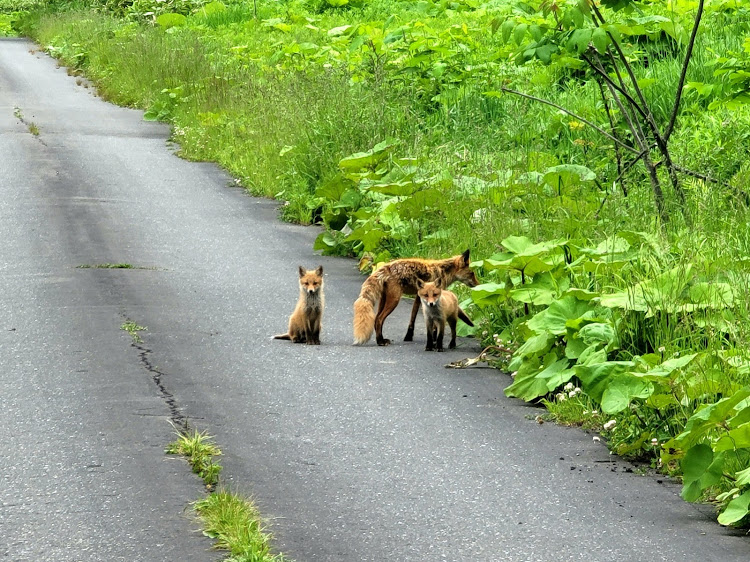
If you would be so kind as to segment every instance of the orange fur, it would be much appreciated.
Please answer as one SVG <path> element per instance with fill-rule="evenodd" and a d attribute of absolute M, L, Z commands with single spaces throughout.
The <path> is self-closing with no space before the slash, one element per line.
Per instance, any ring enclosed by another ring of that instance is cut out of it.
<path fill-rule="evenodd" d="M 439 279 L 443 287 L 447 287 L 455 281 L 460 281 L 471 287 L 476 286 L 478 281 L 474 273 L 469 267 L 470 250 L 466 250 L 463 254 L 442 260 L 432 260 L 416 258 L 401 259 L 386 263 L 369 276 L 363 284 L 359 297 L 354 304 L 354 345 L 366 344 L 375 330 L 377 345 L 389 345 L 391 341 L 383 337 L 382 328 L 384 321 L 397 306 L 402 295 L 415 295 L 418 289 L 417 285 L 418 281 L 434 281 Z M 420 299 L 416 299 L 405 341 L 411 341 L 413 337 L 414 324 L 419 308 Z M 377 315 L 374 309 L 376 301 L 379 305 Z"/>
<path fill-rule="evenodd" d="M 450 349 L 456 348 L 456 327 L 458 318 L 470 326 L 474 326 L 472 322 L 458 304 L 458 299 L 454 293 L 446 289 L 441 289 L 441 281 L 431 282 L 425 282 L 418 280 L 418 297 L 422 304 L 422 309 L 425 320 L 427 332 L 427 338 L 426 351 L 435 350 L 439 352 L 443 352 L 443 339 L 446 321 L 451 329 L 451 340 L 449 344 Z"/>
<path fill-rule="evenodd" d="M 273 336 L 277 339 L 291 340 L 295 343 L 306 343 L 312 345 L 319 345 L 322 316 L 324 307 L 323 280 L 323 269 L 321 265 L 316 270 L 307 270 L 300 265 L 299 270 L 299 282 L 300 292 L 297 304 L 290 318 L 287 333 Z"/>

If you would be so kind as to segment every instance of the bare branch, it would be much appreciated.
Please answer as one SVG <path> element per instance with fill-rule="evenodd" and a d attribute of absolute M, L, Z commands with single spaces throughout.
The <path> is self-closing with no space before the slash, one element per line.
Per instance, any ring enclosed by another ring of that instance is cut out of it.
<path fill-rule="evenodd" d="M 579 115 L 572 112 L 557 104 L 548 100 L 527 94 L 512 89 L 501 87 L 501 91 L 514 94 L 524 98 L 539 102 L 557 109 L 565 113 L 586 124 L 596 130 L 601 134 L 624 148 L 630 152 L 635 154 L 639 154 L 638 150 L 614 137 L 596 125 Z"/>
<path fill-rule="evenodd" d="M 721 185 L 728 188 L 733 189 L 737 189 L 730 184 L 717 179 L 711 177 L 688 169 L 678 165 L 673 164 L 674 169 L 688 176 L 696 178 L 706 182 Z"/>
<path fill-rule="evenodd" d="M 645 119 L 647 119 L 646 113 L 636 100 L 623 88 L 615 83 L 604 70 L 600 61 L 598 66 L 584 54 L 581 55 L 584 60 L 607 82 L 610 87 L 615 89 L 623 95 L 631 106 Z"/>
<path fill-rule="evenodd" d="M 699 0 L 698 10 L 696 16 L 685 56 L 677 90 L 676 97 L 669 123 L 668 124 L 663 136 L 664 140 L 667 141 L 671 135 L 675 124 L 677 115 L 681 102 L 681 98 L 689 64 L 691 59 L 697 33 L 704 9 L 704 0 Z"/>
<path fill-rule="evenodd" d="M 643 93 L 640 88 L 636 77 L 631 65 L 629 64 L 620 44 L 608 30 L 606 32 L 620 59 L 627 73 L 632 84 L 633 88 L 641 103 L 642 108 L 646 110 L 645 120 L 652 132 L 658 143 L 661 141 L 661 136 L 655 120 Z M 604 23 L 604 19 L 599 9 L 593 1 L 590 6 Z"/>

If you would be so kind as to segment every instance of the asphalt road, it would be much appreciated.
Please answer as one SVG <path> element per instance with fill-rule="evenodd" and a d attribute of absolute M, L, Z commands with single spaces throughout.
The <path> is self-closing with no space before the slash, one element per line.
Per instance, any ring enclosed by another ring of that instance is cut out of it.
<path fill-rule="evenodd" d="M 678 485 L 660 477 L 639 475 L 584 432 L 532 421 L 538 410 L 502 396 L 508 377 L 489 369 L 449 370 L 442 365 L 477 352 L 471 341 L 461 340 L 458 351 L 426 354 L 420 323 L 413 343 L 401 343 L 410 307 L 402 304 L 385 324 L 385 333 L 397 342 L 388 348 L 351 346 L 351 309 L 362 281 L 353 261 L 316 256 L 311 249 L 317 230 L 280 223 L 275 202 L 247 197 L 214 165 L 181 161 L 167 146 L 168 128 L 141 120 L 141 113 L 105 104 L 25 40 L 0 42 L 0 419 L 0 559 L 17 561 L 204 561 L 219 557 L 191 519 L 189 502 L 200 497 L 203 488 L 184 463 L 162 453 L 174 434 L 169 419 L 182 416 L 213 435 L 223 451 L 224 481 L 234 490 L 251 495 L 269 520 L 277 548 L 296 561 L 564 561 L 748 560 L 750 538 L 715 524 L 711 510 L 682 502 Z M 283 330 L 296 300 L 297 265 L 324 265 L 327 305 L 320 347 L 269 339 Z M 148 328 L 137 348 L 120 326 L 127 320 Z M 132 263 L 129 271 L 78 267 L 104 263 Z"/>

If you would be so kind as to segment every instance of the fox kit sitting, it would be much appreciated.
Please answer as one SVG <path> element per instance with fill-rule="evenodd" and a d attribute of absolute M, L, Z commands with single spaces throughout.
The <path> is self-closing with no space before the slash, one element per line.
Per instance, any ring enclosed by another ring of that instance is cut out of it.
<path fill-rule="evenodd" d="M 299 265 L 299 282 L 300 292 L 299 299 L 289 321 L 288 333 L 275 335 L 274 339 L 290 340 L 295 343 L 306 343 L 310 345 L 320 345 L 320 337 L 321 323 L 324 306 L 323 281 L 323 267 L 320 266 L 314 270 L 307 270 Z"/>
<path fill-rule="evenodd" d="M 469 326 L 474 326 L 472 322 L 459 306 L 457 298 L 453 292 L 442 288 L 440 280 L 432 282 L 424 282 L 420 278 L 417 282 L 418 288 L 417 294 L 422 304 L 422 309 L 426 323 L 427 337 L 426 351 L 435 350 L 439 352 L 443 352 L 443 339 L 446 321 L 450 326 L 452 336 L 449 346 L 450 350 L 456 347 L 456 325 L 459 318 Z"/>

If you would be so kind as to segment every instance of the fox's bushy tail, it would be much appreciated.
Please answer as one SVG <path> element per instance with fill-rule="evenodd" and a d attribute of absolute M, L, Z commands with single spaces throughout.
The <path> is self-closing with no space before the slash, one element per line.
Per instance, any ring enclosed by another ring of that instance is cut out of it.
<path fill-rule="evenodd" d="M 374 324 L 376 315 L 375 310 L 375 305 L 381 297 L 383 284 L 383 280 L 379 275 L 373 274 L 368 277 L 363 284 L 359 297 L 354 304 L 354 319 L 353 323 L 354 345 L 361 345 L 367 342 L 371 337 L 374 330 Z"/>
<path fill-rule="evenodd" d="M 465 323 L 469 326 L 474 327 L 474 325 L 470 318 L 469 318 L 461 308 L 459 308 L 458 311 L 458 317 Z"/>

